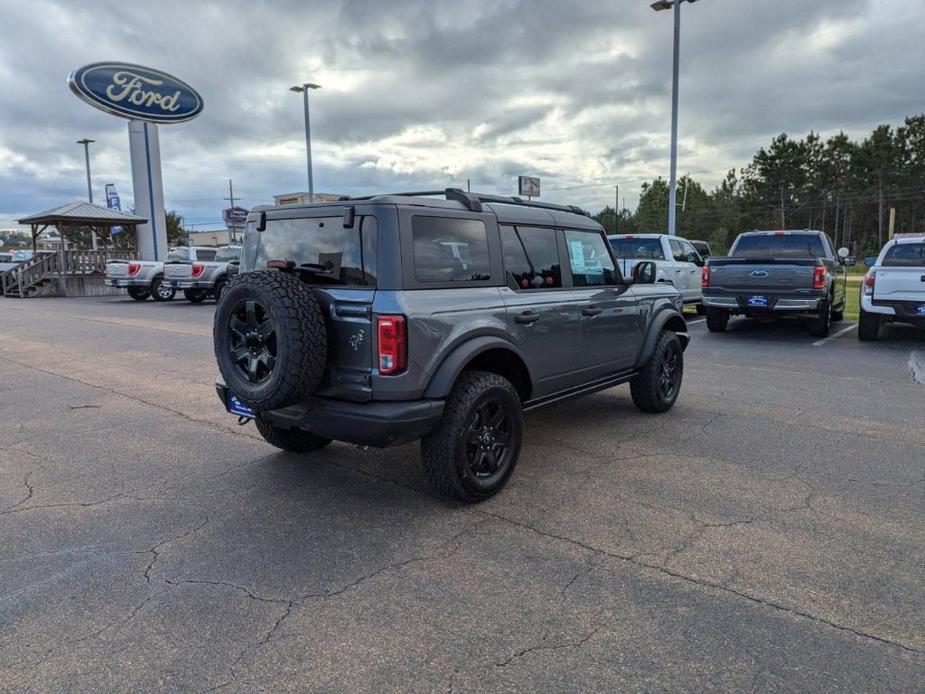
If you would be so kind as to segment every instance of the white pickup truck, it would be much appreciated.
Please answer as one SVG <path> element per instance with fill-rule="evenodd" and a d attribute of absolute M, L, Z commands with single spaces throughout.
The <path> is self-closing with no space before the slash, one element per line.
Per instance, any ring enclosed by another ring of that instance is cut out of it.
<path fill-rule="evenodd" d="M 635 264 L 644 261 L 654 262 L 657 271 L 656 282 L 671 284 L 681 293 L 684 304 L 696 305 L 698 313 L 702 313 L 702 302 L 701 269 L 706 263 L 688 240 L 663 234 L 636 234 L 634 235 L 612 235 L 608 236 L 624 277 L 632 277 Z"/>
<path fill-rule="evenodd" d="M 896 238 L 888 242 L 877 257 L 866 258 L 865 263 L 870 268 L 862 283 L 860 299 L 860 316 L 858 330 L 859 340 L 866 341 L 878 339 L 881 324 L 892 322 L 906 323 L 925 329 L 925 234 L 918 236 Z"/>

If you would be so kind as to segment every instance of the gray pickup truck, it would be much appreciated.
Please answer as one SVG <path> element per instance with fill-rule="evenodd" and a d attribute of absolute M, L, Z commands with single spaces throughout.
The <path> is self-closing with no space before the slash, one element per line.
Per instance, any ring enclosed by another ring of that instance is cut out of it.
<path fill-rule="evenodd" d="M 176 290 L 182 290 L 186 299 L 193 303 L 200 303 L 210 296 L 214 296 L 217 300 L 223 292 L 230 277 L 236 274 L 237 266 L 240 261 L 241 246 L 226 246 L 218 249 L 210 248 L 190 248 L 182 247 L 172 250 L 165 264 L 165 284 Z"/>
<path fill-rule="evenodd" d="M 725 332 L 730 316 L 738 315 L 764 319 L 795 315 L 811 318 L 811 334 L 821 337 L 828 336 L 832 322 L 843 320 L 846 297 L 846 266 L 855 264 L 845 247 L 836 253 L 831 239 L 824 232 L 807 230 L 787 231 L 756 231 L 739 234 L 727 257 L 711 257 L 703 269 L 702 288 L 708 328 L 711 332 Z"/>

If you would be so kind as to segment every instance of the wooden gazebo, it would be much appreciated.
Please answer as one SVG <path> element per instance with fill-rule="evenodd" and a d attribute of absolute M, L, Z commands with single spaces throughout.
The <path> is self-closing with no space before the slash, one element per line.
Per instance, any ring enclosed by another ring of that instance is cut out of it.
<path fill-rule="evenodd" d="M 84 201 L 74 201 L 53 209 L 47 210 L 18 220 L 19 224 L 31 226 L 33 252 L 36 250 L 36 239 L 50 226 L 56 226 L 61 233 L 62 243 L 64 242 L 64 230 L 70 227 L 80 227 L 89 228 L 100 235 L 111 236 L 110 231 L 115 226 L 127 227 L 133 231 L 135 226 L 146 223 L 148 219 Z"/>

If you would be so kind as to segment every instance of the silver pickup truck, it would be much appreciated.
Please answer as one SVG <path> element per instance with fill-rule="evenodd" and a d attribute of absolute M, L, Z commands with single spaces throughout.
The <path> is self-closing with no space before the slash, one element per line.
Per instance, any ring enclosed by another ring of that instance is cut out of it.
<path fill-rule="evenodd" d="M 810 318 L 811 332 L 817 337 L 827 337 L 832 322 L 843 320 L 846 297 L 846 266 L 855 264 L 845 247 L 836 253 L 830 238 L 824 232 L 807 230 L 789 231 L 759 231 L 740 234 L 727 257 L 711 257 L 703 269 L 702 278 L 703 304 L 706 310 L 708 329 L 712 332 L 724 332 L 731 315 L 743 315 L 754 318 L 767 319 L 789 315 L 799 315 Z"/>
<path fill-rule="evenodd" d="M 211 295 L 218 301 L 231 276 L 236 273 L 241 254 L 241 246 L 227 246 L 217 249 L 189 248 L 178 248 L 171 251 L 165 264 L 165 283 L 175 290 L 182 290 L 186 299 L 193 303 L 200 303 Z"/>
<path fill-rule="evenodd" d="M 164 265 L 161 261 L 114 260 L 106 263 L 106 272 L 105 285 L 118 288 L 125 288 L 131 298 L 140 301 L 144 301 L 150 296 L 156 301 L 171 301 L 176 291 L 163 282 Z"/>

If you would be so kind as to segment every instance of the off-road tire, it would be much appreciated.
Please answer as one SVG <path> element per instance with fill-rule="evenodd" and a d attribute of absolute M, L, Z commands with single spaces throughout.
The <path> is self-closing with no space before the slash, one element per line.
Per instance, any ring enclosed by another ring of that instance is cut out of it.
<path fill-rule="evenodd" d="M 860 310 L 858 328 L 858 339 L 861 341 L 874 341 L 878 340 L 882 320 L 879 315 L 868 313 L 861 308 Z"/>
<path fill-rule="evenodd" d="M 258 413 L 254 420 L 257 429 L 266 442 L 275 447 L 288 452 L 297 453 L 307 453 L 320 450 L 332 443 L 330 439 L 323 438 L 301 429 L 288 429 L 275 426 L 267 421 Z"/>
<path fill-rule="evenodd" d="M 517 464 L 523 435 L 523 412 L 519 395 L 510 381 L 499 374 L 472 370 L 461 374 L 446 400 L 442 418 L 435 428 L 422 439 L 421 446 L 423 469 L 434 488 L 441 497 L 466 503 L 476 503 L 488 499 L 504 487 Z M 508 457 L 491 479 L 479 481 L 470 468 L 468 437 L 473 417 L 477 418 L 481 405 L 496 400 L 504 405 L 510 428 Z"/>
<path fill-rule="evenodd" d="M 680 392 L 683 376 L 683 348 L 677 335 L 669 330 L 663 330 L 659 336 L 654 351 L 639 373 L 630 383 L 631 394 L 634 404 L 642 411 L 656 414 L 666 412 L 674 405 Z M 663 371 L 668 360 L 673 355 L 677 360 L 676 364 L 677 372 L 672 393 L 666 393 L 662 387 Z"/>
<path fill-rule="evenodd" d="M 831 305 L 827 298 L 820 308 L 818 313 L 818 317 L 812 320 L 810 324 L 810 334 L 814 337 L 825 338 L 830 335 L 832 318 Z"/>
<path fill-rule="evenodd" d="M 175 295 L 175 289 L 173 288 L 163 287 L 163 278 L 157 277 L 152 282 L 150 289 L 151 297 L 158 302 L 167 302 L 172 301 Z"/>
<path fill-rule="evenodd" d="M 729 314 L 724 311 L 718 309 L 706 308 L 706 322 L 708 331 L 718 333 L 725 332 L 730 318 Z"/>
<path fill-rule="evenodd" d="M 145 287 L 128 287 L 127 290 L 129 296 L 134 300 L 139 301 L 143 301 L 147 299 L 152 295 L 149 289 Z"/>
<path fill-rule="evenodd" d="M 231 280 L 217 305 L 213 325 L 214 348 L 221 374 L 230 390 L 244 403 L 257 411 L 273 410 L 305 401 L 320 385 L 327 361 L 327 332 L 322 310 L 311 290 L 297 276 L 273 270 L 240 274 Z M 265 377 L 256 381 L 251 381 L 232 356 L 232 345 L 240 336 L 231 329 L 232 319 L 238 311 L 244 310 L 250 301 L 261 307 L 264 319 L 260 326 L 272 331 L 273 363 Z"/>
<path fill-rule="evenodd" d="M 197 289 L 184 289 L 183 292 L 185 299 L 191 303 L 198 304 L 204 302 L 207 296 L 207 292 L 205 290 Z"/>

